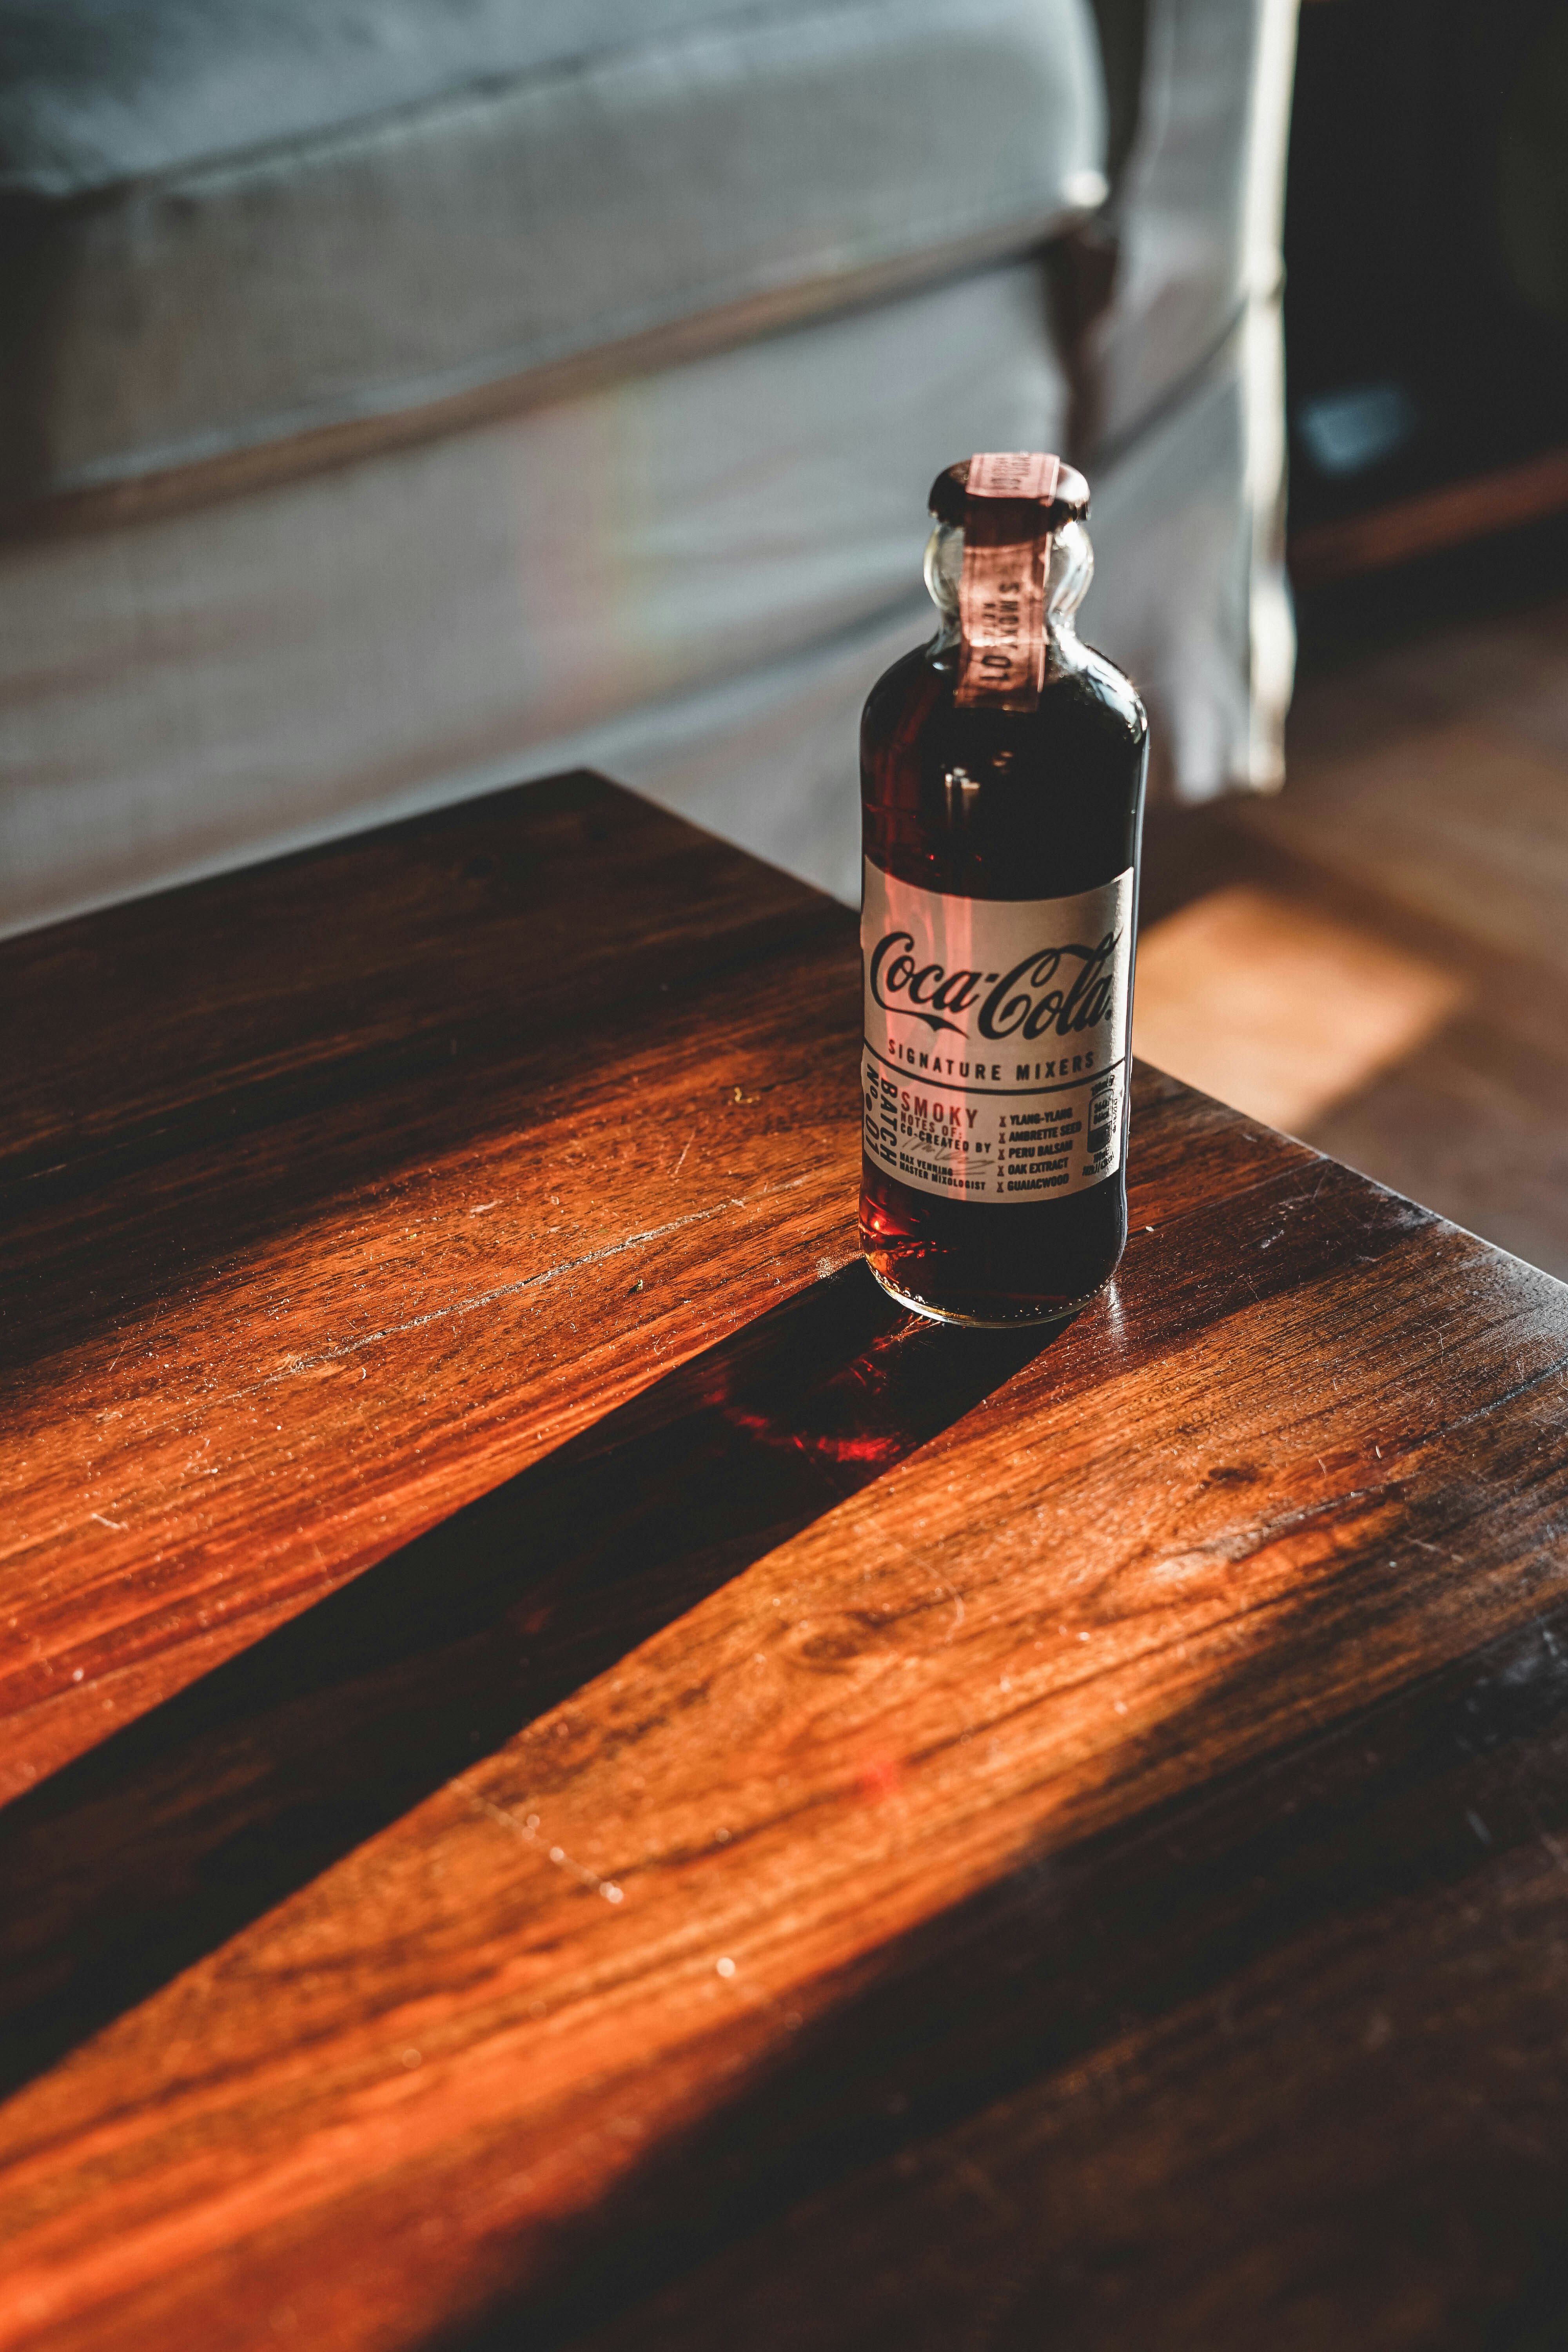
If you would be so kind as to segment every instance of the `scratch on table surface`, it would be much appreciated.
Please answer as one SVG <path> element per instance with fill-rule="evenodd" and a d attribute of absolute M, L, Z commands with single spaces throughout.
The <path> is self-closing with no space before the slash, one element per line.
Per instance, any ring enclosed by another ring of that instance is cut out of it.
<path fill-rule="evenodd" d="M 89 1513 L 89 1517 L 107 1528 L 119 1532 L 126 1531 L 129 1523 L 114 1522 L 97 1511 Z"/>
<path fill-rule="evenodd" d="M 1005 2221 L 1015 2222 L 1020 2218 L 1017 2208 L 989 2175 L 971 2158 L 965 2155 L 958 2158 L 952 2168 L 955 2176 Z"/>
<path fill-rule="evenodd" d="M 545 1853 L 551 1864 L 566 1870 L 614 1906 L 624 1901 L 624 1891 L 617 1884 L 605 1879 L 569 1855 L 560 1845 L 546 1846 L 541 1833 L 541 1819 L 536 1812 L 521 1817 L 473 1786 L 463 1775 L 457 1775 L 449 1785 L 460 1790 L 477 1810 L 525 1842 Z"/>
<path fill-rule="evenodd" d="M 634 1234 L 620 1241 L 510 1283 L 496 1286 L 470 1297 L 298 1359 L 289 1369 L 266 1375 L 252 1386 L 266 1387 L 331 1362 L 344 1360 L 367 1348 L 444 1320 L 479 1311 L 502 1298 L 529 1290 L 721 1214 L 725 1207 L 745 1204 L 724 1201 L 658 1227 Z"/>
<path fill-rule="evenodd" d="M 621 1241 L 524 1277 L 328 1348 L 300 1360 L 289 1371 L 272 1371 L 220 1396 L 207 1398 L 207 1409 L 214 1409 L 306 1371 L 345 1360 L 372 1346 L 447 1319 L 479 1311 L 504 1297 L 515 1296 L 641 1245 L 721 1215 L 728 1207 L 749 1208 L 750 1202 L 731 1197 L 662 1225 L 630 1234 Z M 756 1201 L 775 1199 L 803 1188 L 812 1179 L 807 1174 L 763 1184 L 755 1192 Z"/>
<path fill-rule="evenodd" d="M 697 1122 L 689 1135 L 679 1157 L 671 1171 L 671 1175 L 678 1174 L 685 1160 L 700 1122 Z"/>
<path fill-rule="evenodd" d="M 136 1339 L 144 1336 L 151 1340 L 162 1322 L 167 1302 L 160 1303 L 150 1326 L 146 1328 L 145 1334 L 138 1330 L 127 1329 L 121 1337 L 114 1357 L 109 1368 L 110 1376 L 116 1370 L 128 1347 Z"/>

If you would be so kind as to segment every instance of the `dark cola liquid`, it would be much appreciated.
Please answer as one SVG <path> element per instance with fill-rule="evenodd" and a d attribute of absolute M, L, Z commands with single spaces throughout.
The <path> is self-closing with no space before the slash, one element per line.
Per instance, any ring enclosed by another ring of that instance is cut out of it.
<path fill-rule="evenodd" d="M 1054 650 L 1037 712 L 954 707 L 952 669 L 919 647 L 892 666 L 873 688 L 863 715 L 861 744 L 863 835 L 867 855 L 894 877 L 922 888 L 981 899 L 1065 898 L 1137 867 L 1147 761 L 1147 722 L 1131 684 L 1110 664 L 1070 640 Z M 1083 1192 L 1018 1205 L 946 1199 L 904 1184 L 863 1157 L 861 1243 L 873 1270 L 897 1295 L 942 1317 L 990 1325 L 1043 1320 L 1068 1312 L 1099 1289 L 1117 1268 L 1127 1237 L 1125 1082 L 1118 1171 Z"/>

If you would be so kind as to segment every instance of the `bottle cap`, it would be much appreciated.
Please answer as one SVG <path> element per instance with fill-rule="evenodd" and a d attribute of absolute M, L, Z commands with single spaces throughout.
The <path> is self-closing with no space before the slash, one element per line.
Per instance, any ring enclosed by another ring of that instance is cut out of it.
<path fill-rule="evenodd" d="M 1089 509 L 1089 488 L 1085 477 L 1076 469 L 1058 461 L 1054 496 L 1047 501 L 1040 501 L 1039 530 L 1054 532 L 1069 520 L 1084 520 Z M 931 513 L 938 520 L 963 529 L 966 517 L 967 488 L 972 459 L 965 458 L 945 468 L 933 482 L 928 501 Z"/>

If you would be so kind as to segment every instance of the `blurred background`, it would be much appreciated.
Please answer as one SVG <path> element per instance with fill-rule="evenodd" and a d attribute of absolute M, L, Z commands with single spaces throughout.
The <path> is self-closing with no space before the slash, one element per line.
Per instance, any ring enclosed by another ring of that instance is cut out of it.
<path fill-rule="evenodd" d="M 1058 446 L 1090 475 L 1098 569 L 1083 631 L 1138 679 L 1155 730 L 1136 1042 L 1149 1057 L 1563 1275 L 1568 1256 L 1568 0 L 0 0 L 0 929 L 19 930 L 564 767 L 595 764 L 847 899 L 858 892 L 856 716 L 870 680 L 930 625 L 920 574 L 926 488 L 939 467 L 977 447 Z"/>
<path fill-rule="evenodd" d="M 1284 226 L 1290 566 L 1300 647 L 1280 796 L 1154 824 L 1148 869 L 1138 1041 L 1148 1056 L 1338 1155 L 1534 1263 L 1568 1276 L 1568 19 L 1559 0 L 1308 0 L 1300 16 Z"/>

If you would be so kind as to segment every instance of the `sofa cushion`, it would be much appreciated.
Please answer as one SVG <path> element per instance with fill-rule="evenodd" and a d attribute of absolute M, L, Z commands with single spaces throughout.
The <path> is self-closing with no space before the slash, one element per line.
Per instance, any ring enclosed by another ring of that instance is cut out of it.
<path fill-rule="evenodd" d="M 247 496 L 190 502 L 121 525 L 0 542 L 0 932 L 590 759 L 653 781 L 700 819 L 816 878 L 838 877 L 843 826 L 856 824 L 854 690 L 861 697 L 887 658 L 880 632 L 896 626 L 903 649 L 929 634 L 933 615 L 921 583 L 926 486 L 958 448 L 1056 444 L 1068 397 L 1046 325 L 1038 264 L 1025 259 L 470 425 L 260 487 Z M 817 781 L 788 711 L 790 678 L 811 706 L 826 662 L 841 721 L 829 772 Z M 760 709 L 773 749 L 752 774 Z M 687 787 L 668 788 L 683 758 L 695 764 Z"/>
<path fill-rule="evenodd" d="M 837 0 L 746 7 L 722 0 L 0 0 L 0 292 L 16 328 L 0 375 L 0 501 L 9 504 L 121 484 L 267 446 L 281 452 L 321 429 L 363 429 L 543 375 L 542 390 L 584 362 L 644 365 L 1031 242 L 1064 226 L 1102 194 L 1103 93 L 1089 0 Z"/>

